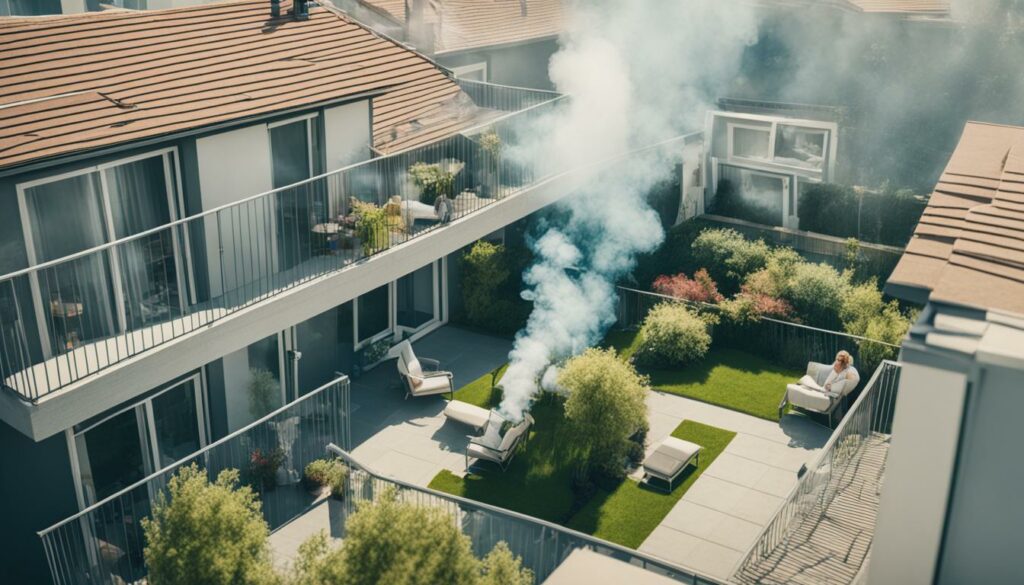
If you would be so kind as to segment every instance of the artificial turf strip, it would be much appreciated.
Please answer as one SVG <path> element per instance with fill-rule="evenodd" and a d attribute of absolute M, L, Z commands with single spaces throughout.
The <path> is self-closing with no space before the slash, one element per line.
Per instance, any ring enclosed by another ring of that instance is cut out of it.
<path fill-rule="evenodd" d="M 770 361 L 743 351 L 725 348 L 712 348 L 702 360 L 675 369 L 665 370 L 638 368 L 640 372 L 649 376 L 653 389 L 702 401 L 773 421 L 779 421 L 778 406 L 786 390 L 786 385 L 799 379 L 804 373 L 778 366 Z M 613 331 L 607 337 L 603 345 L 614 348 L 626 359 L 633 355 L 639 346 L 639 336 L 637 331 Z"/>
<path fill-rule="evenodd" d="M 536 422 L 532 428 L 525 448 L 518 452 L 506 471 L 502 472 L 498 467 L 487 463 L 478 464 L 471 475 L 461 478 L 446 470 L 441 471 L 429 484 L 430 488 L 515 511 L 557 523 L 566 523 L 573 503 L 572 484 L 573 460 L 570 456 L 568 430 L 561 404 L 555 399 L 548 397 L 537 401 L 530 411 Z"/>
<path fill-rule="evenodd" d="M 573 529 L 635 549 L 649 536 L 698 478 L 712 463 L 736 435 L 736 433 L 684 419 L 671 435 L 703 446 L 697 467 L 689 466 L 678 479 L 671 494 L 654 490 L 635 481 L 626 479 L 612 492 L 601 490 L 574 515 L 567 525 Z"/>
<path fill-rule="evenodd" d="M 494 385 L 500 380 L 508 366 L 507 362 L 489 373 L 458 389 L 454 395 L 454 399 L 488 409 L 495 407 L 500 403 L 501 393 Z"/>

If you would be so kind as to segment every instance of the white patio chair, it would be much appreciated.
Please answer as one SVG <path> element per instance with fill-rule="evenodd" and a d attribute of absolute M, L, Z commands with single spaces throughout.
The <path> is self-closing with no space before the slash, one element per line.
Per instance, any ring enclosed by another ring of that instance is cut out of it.
<path fill-rule="evenodd" d="M 834 383 L 828 391 L 824 390 L 823 386 L 833 366 L 829 364 L 810 362 L 807 367 L 806 375 L 813 379 L 815 384 L 818 388 L 810 388 L 801 384 L 787 384 L 787 390 L 779 406 L 780 421 L 787 404 L 804 411 L 828 416 L 829 426 L 833 427 L 833 417 L 848 395 L 856 388 L 860 381 L 859 373 L 853 366 L 849 367 L 847 379 Z"/>
<path fill-rule="evenodd" d="M 438 361 L 428 358 L 418 358 L 415 354 L 411 344 L 408 340 L 404 340 L 389 352 L 397 357 L 397 369 L 406 391 L 406 398 L 434 395 L 448 393 L 454 396 L 453 373 L 439 370 L 440 365 Z"/>
<path fill-rule="evenodd" d="M 498 464 L 502 471 L 506 470 L 521 443 L 525 444 L 531 427 L 534 421 L 531 415 L 525 414 L 523 420 L 507 430 L 497 447 L 488 446 L 484 441 L 488 436 L 487 432 L 483 437 L 472 438 L 466 449 L 466 471 L 470 468 L 470 458 L 479 461 L 488 461 Z"/>

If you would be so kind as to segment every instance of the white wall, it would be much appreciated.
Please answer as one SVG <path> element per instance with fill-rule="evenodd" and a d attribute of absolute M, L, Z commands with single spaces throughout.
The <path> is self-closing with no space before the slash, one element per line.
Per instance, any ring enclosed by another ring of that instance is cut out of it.
<path fill-rule="evenodd" d="M 202 209 L 208 210 L 272 190 L 272 169 L 269 134 L 266 125 L 260 124 L 197 139 L 196 144 L 199 169 Z M 273 234 L 271 200 L 265 198 L 260 201 L 247 204 L 241 209 L 209 216 L 205 224 L 211 294 L 216 295 L 266 275 L 266 271 L 271 270 L 276 254 L 276 242 L 267 240 L 265 234 Z M 217 251 L 222 242 L 224 247 L 223 264 Z M 220 233 L 228 237 L 218 238 L 218 218 L 220 222 Z"/>
<path fill-rule="evenodd" d="M 944 525 L 949 491 L 958 443 L 967 377 L 962 374 L 904 362 L 894 418 L 892 438 L 883 481 L 880 505 L 868 572 L 868 583 L 872 585 L 924 585 L 932 583 Z"/>
<path fill-rule="evenodd" d="M 370 124 L 370 112 L 369 99 L 325 109 L 325 154 L 327 171 L 335 170 L 371 158 L 371 152 L 369 148 L 372 138 Z"/>

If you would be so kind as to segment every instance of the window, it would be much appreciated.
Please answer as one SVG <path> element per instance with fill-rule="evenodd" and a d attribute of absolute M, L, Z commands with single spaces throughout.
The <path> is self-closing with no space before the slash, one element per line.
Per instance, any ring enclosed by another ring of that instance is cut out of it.
<path fill-rule="evenodd" d="M 48 357 L 124 330 L 132 330 L 180 316 L 185 302 L 185 273 L 176 230 L 164 230 L 33 273 L 30 281 L 36 300 L 36 314 L 42 346 Z M 179 204 L 176 153 L 171 149 L 18 185 L 19 204 L 30 265 L 51 261 L 173 222 Z"/>
<path fill-rule="evenodd" d="M 777 126 L 774 160 L 779 163 L 795 166 L 814 169 L 821 169 L 823 165 L 827 146 L 828 131 L 803 128 L 781 124 Z"/>
<path fill-rule="evenodd" d="M 485 82 L 488 80 L 487 62 L 478 63 L 455 67 L 452 67 L 452 71 L 458 79 L 474 81 Z"/>
<path fill-rule="evenodd" d="M 770 127 L 745 126 L 729 124 L 729 150 L 730 158 L 741 158 L 770 160 L 771 154 Z"/>
<path fill-rule="evenodd" d="M 434 262 L 399 279 L 396 283 L 397 294 L 396 307 L 396 325 L 410 331 L 415 331 L 439 319 L 438 270 L 439 262 Z"/>
<path fill-rule="evenodd" d="M 34 16 L 54 14 L 62 14 L 61 0 L 0 0 L 0 16 Z"/>
<path fill-rule="evenodd" d="M 721 210 L 724 204 L 728 210 L 721 213 L 740 219 L 768 225 L 785 226 L 790 207 L 790 177 L 755 171 L 731 165 L 721 165 L 719 173 L 723 185 L 726 180 L 732 185 L 734 192 L 729 195 L 730 201 L 720 200 L 716 201 L 716 210 Z M 721 198 L 726 196 L 720 191 L 717 197 Z"/>
<path fill-rule="evenodd" d="M 356 324 L 357 340 L 361 344 L 371 340 L 391 330 L 390 313 L 390 285 L 385 285 L 356 298 Z"/>

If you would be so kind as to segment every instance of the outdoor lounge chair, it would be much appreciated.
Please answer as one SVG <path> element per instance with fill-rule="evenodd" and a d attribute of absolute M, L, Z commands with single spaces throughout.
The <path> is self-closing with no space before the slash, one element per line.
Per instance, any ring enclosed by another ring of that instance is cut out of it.
<path fill-rule="evenodd" d="M 466 402 L 455 400 L 450 400 L 446 406 L 443 412 L 446 418 L 472 427 L 478 432 L 484 429 L 487 424 L 490 417 L 491 411 Z"/>
<path fill-rule="evenodd" d="M 829 427 L 833 427 L 833 417 L 848 396 L 857 386 L 860 380 L 859 372 L 854 367 L 850 366 L 847 380 L 834 383 L 829 392 L 808 388 L 800 384 L 787 384 L 787 390 L 779 406 L 780 421 L 787 404 L 804 411 L 819 414 L 823 414 L 828 417 Z M 809 362 L 806 373 L 820 386 L 824 384 L 833 366 L 828 364 Z"/>
<path fill-rule="evenodd" d="M 406 399 L 411 396 L 416 397 L 449 393 L 454 396 L 453 373 L 439 370 L 440 365 L 437 360 L 426 358 L 417 358 L 409 341 L 404 340 L 389 352 L 397 357 L 397 369 L 406 391 Z"/>
<path fill-rule="evenodd" d="M 487 441 L 490 433 L 486 432 L 480 437 L 472 438 L 466 449 L 466 469 L 470 469 L 470 458 L 480 461 L 489 461 L 497 464 L 504 471 L 508 466 L 521 443 L 525 444 L 529 433 L 529 429 L 535 421 L 529 414 L 525 414 L 523 420 L 506 431 L 497 446 L 488 446 Z"/>
<path fill-rule="evenodd" d="M 699 454 L 702 449 L 700 445 L 673 437 L 669 436 L 644 460 L 642 465 L 644 474 L 643 482 L 654 487 L 650 480 L 652 478 L 660 479 L 668 484 L 668 494 L 672 491 L 674 481 L 692 461 L 695 467 L 699 465 Z"/>

